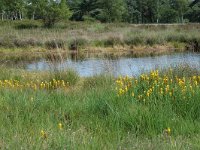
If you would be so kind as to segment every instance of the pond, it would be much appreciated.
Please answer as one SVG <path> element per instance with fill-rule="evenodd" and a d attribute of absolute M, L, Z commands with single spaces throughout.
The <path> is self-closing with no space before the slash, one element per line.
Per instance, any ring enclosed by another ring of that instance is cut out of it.
<path fill-rule="evenodd" d="M 42 60 L 35 62 L 29 63 L 25 65 L 25 69 L 29 71 L 46 71 L 54 69 L 60 70 L 65 69 L 72 69 L 76 70 L 79 74 L 80 76 L 85 77 L 92 76 L 100 74 L 108 73 L 113 75 L 116 76 L 122 75 L 123 76 L 125 75 L 136 76 L 154 69 L 165 69 L 170 67 L 174 67 L 180 65 L 184 65 L 186 64 L 194 68 L 200 69 L 200 54 L 198 53 L 178 53 L 176 54 L 159 56 L 153 57 L 133 58 L 129 58 L 123 57 L 115 59 L 103 58 L 87 58 L 83 60 L 77 60 L 67 59 L 62 62 L 51 63 L 50 61 Z"/>

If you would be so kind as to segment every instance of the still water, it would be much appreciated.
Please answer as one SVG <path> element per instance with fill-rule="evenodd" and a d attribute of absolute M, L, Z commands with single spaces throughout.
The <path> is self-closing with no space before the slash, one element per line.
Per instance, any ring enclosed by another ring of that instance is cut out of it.
<path fill-rule="evenodd" d="M 92 76 L 100 74 L 108 73 L 114 75 L 114 76 L 125 75 L 132 75 L 136 76 L 142 74 L 140 73 L 148 72 L 153 69 L 163 69 L 180 65 L 188 65 L 195 68 L 200 69 L 200 54 L 196 53 L 178 53 L 178 54 L 159 56 L 154 57 L 134 58 L 128 58 L 122 57 L 117 59 L 99 58 L 87 58 L 83 60 L 77 60 L 67 59 L 62 62 L 53 63 L 49 61 L 41 60 L 39 61 L 26 64 L 25 69 L 31 71 L 43 71 L 55 69 L 60 70 L 68 69 L 72 69 L 76 70 L 79 74 L 80 76 L 85 77 Z"/>

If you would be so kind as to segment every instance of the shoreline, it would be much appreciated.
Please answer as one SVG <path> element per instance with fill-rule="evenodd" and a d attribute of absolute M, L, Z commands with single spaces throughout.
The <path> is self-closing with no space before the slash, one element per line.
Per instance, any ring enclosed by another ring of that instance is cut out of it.
<path fill-rule="evenodd" d="M 183 43 L 183 46 L 179 48 L 174 47 L 171 43 L 164 45 L 145 46 L 139 45 L 141 46 L 132 46 L 134 47 L 126 46 L 102 47 L 91 47 L 81 48 L 77 50 L 61 49 L 55 49 L 49 50 L 45 48 L 36 47 L 24 48 L 13 48 L 15 49 L 7 48 L 0 48 L 0 53 L 1 61 L 31 61 L 41 59 L 56 60 L 60 60 L 65 59 L 69 57 L 74 57 L 77 59 L 82 59 L 91 57 L 98 58 L 110 58 L 127 57 L 131 57 L 136 58 L 140 57 L 157 56 L 168 54 L 172 54 L 178 52 L 186 52 L 187 50 Z M 26 50 L 29 49 L 28 51 Z"/>

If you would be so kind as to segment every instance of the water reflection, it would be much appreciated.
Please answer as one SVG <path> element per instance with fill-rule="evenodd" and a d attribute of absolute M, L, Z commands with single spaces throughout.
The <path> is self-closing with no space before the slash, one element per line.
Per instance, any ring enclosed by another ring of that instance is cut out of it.
<path fill-rule="evenodd" d="M 200 69 L 200 54 L 192 53 L 178 53 L 180 54 L 167 55 L 155 57 L 133 58 L 124 58 L 124 57 L 116 59 L 106 59 L 88 58 L 84 60 L 77 60 L 77 57 L 75 60 L 71 59 L 64 60 L 63 62 L 59 62 L 53 63 L 49 61 L 42 60 L 34 63 L 27 64 L 26 69 L 30 71 L 35 70 L 42 70 L 42 71 L 46 70 L 59 69 L 57 70 L 68 69 L 73 69 L 77 71 L 80 75 L 81 76 L 91 76 L 103 73 L 108 73 L 112 74 L 116 76 L 123 75 L 136 75 L 136 76 L 144 72 L 147 72 L 153 69 L 160 68 L 164 68 L 171 67 L 183 64 L 186 64 L 195 68 Z"/>

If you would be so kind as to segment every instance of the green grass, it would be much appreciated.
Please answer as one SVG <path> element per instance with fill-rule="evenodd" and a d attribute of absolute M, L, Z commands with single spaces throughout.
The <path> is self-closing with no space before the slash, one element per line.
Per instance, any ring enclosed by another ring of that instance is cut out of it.
<path fill-rule="evenodd" d="M 175 91 L 175 95 L 171 97 L 167 95 L 160 95 L 155 92 L 145 102 L 136 97 L 149 89 L 150 85 L 149 83 L 139 78 L 129 79 L 133 83 L 137 79 L 139 84 L 132 85 L 128 92 L 120 96 L 117 96 L 115 78 L 101 75 L 101 76 L 80 79 L 66 90 L 59 89 L 51 90 L 38 90 L 10 88 L 0 87 L 0 120 L 1 124 L 0 133 L 0 148 L 3 149 L 200 149 L 200 139 L 199 141 L 200 133 L 200 81 L 195 89 L 194 95 L 187 91 L 184 100 L 181 91 Z M 65 79 L 66 75 L 73 79 L 78 76 L 72 73 L 68 74 L 61 73 L 59 76 L 47 73 L 28 73 L 22 70 L 10 70 L 1 68 L 3 74 L 0 75 L 0 79 L 5 81 L 7 73 L 7 79 L 16 79 L 20 81 L 34 81 L 38 79 L 41 81 L 57 77 L 60 79 Z M 175 76 L 186 78 L 186 87 L 190 86 L 189 78 L 194 75 L 199 75 L 198 71 L 190 69 L 190 77 L 188 72 L 180 74 L 181 70 L 187 70 L 184 68 L 180 68 L 173 71 L 166 70 L 165 73 L 160 75 L 163 79 L 165 74 L 170 78 L 175 79 Z M 177 82 L 169 83 L 171 87 L 179 87 Z M 170 135 L 166 134 L 165 131 L 169 127 L 172 129 Z M 48 138 L 41 137 L 41 130 L 43 130 Z M 60 130 L 58 126 L 60 122 L 64 128 Z M 134 90 L 135 96 L 130 95 Z"/>

